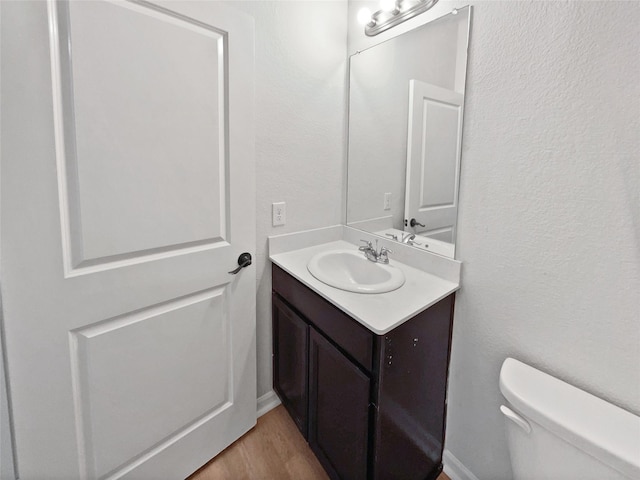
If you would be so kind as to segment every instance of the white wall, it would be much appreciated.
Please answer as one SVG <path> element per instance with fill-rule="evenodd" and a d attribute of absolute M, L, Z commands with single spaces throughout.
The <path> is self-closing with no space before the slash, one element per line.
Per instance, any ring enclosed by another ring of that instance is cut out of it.
<path fill-rule="evenodd" d="M 2 307 L 2 300 L 0 297 L 0 480 L 11 480 L 15 478 L 13 460 L 13 451 L 12 447 L 10 418 L 7 391 L 7 385 L 5 373 L 4 348 L 4 341 L 3 337 L 4 327 L 4 323 Z"/>
<path fill-rule="evenodd" d="M 6 381 L 4 364 L 3 343 L 0 339 L 0 480 L 11 480 L 15 478 L 11 434 L 11 430 L 8 401 L 6 386 Z M 2 313 L 0 310 L 0 324 L 2 320 Z"/>
<path fill-rule="evenodd" d="M 232 5 L 254 16 L 256 41 L 256 155 L 257 199 L 257 336 L 258 396 L 268 393 L 272 389 L 271 330 L 271 274 L 267 248 L 267 236 L 343 223 L 344 217 L 344 191 L 345 139 L 347 1 L 297 1 L 263 0 L 258 1 L 233 1 Z M 280 227 L 271 227 L 271 203 L 280 201 L 287 202 L 287 224 Z"/>
<path fill-rule="evenodd" d="M 500 480 L 511 476 L 499 405 L 498 376 L 502 360 L 512 355 L 640 415 L 640 245 L 639 72 L 640 4 L 636 2 L 514 2 L 474 1 L 474 5 L 465 113 L 457 258 L 463 261 L 463 287 L 456 299 L 446 447 L 479 479 Z M 350 52 L 366 42 L 350 11 Z M 451 8 L 455 3 L 441 0 L 437 8 Z"/>

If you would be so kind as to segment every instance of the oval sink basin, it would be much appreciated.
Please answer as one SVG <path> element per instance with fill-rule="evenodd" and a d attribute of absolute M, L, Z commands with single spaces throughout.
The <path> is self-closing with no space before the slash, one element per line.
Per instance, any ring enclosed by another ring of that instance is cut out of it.
<path fill-rule="evenodd" d="M 319 253 L 312 257 L 307 266 L 309 272 L 318 280 L 328 285 L 342 290 L 360 293 L 384 293 L 398 289 L 404 284 L 405 278 L 402 270 L 392 266 L 373 262 L 365 258 L 361 252 L 347 249 L 333 250 Z"/>

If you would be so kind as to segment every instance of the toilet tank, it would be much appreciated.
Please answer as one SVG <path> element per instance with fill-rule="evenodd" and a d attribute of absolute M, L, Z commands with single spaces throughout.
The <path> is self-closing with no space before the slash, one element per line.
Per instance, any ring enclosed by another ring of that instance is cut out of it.
<path fill-rule="evenodd" d="M 633 414 L 512 358 L 507 358 L 503 364 L 500 375 L 500 389 L 507 403 L 500 408 L 505 417 L 508 446 L 515 480 L 640 480 L 640 417 Z"/>

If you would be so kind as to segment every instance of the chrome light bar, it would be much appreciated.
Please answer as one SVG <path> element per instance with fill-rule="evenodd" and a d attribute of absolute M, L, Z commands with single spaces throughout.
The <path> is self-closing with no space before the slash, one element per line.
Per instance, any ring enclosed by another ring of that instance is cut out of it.
<path fill-rule="evenodd" d="M 368 36 L 374 36 L 385 31 L 430 9 L 439 1 L 437 0 L 397 0 L 395 9 L 390 11 L 380 10 L 375 12 L 371 17 L 371 21 L 365 25 L 365 34 Z"/>

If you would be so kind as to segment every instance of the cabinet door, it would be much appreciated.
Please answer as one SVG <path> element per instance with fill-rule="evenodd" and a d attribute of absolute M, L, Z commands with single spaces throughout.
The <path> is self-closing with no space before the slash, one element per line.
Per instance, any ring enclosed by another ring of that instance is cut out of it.
<path fill-rule="evenodd" d="M 282 402 L 303 435 L 307 439 L 308 399 L 308 325 L 290 308 L 274 294 L 273 299 L 273 357 L 274 387 Z"/>
<path fill-rule="evenodd" d="M 367 467 L 370 379 L 353 363 L 319 333 L 310 326 L 309 343 L 310 350 L 309 397 L 310 407 L 309 442 L 312 449 L 332 478 L 344 480 L 364 480 L 367 476 Z"/>
<path fill-rule="evenodd" d="M 442 458 L 445 434 L 446 397 L 454 296 L 450 295 L 406 322 L 379 338 L 379 386 L 375 424 L 374 480 L 424 479 L 437 477 L 442 466 Z"/>

